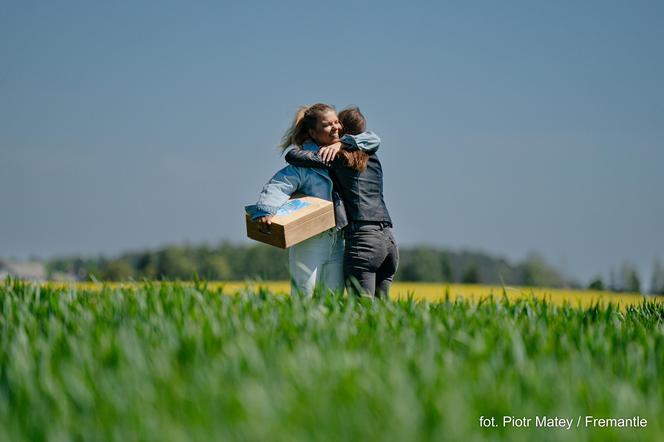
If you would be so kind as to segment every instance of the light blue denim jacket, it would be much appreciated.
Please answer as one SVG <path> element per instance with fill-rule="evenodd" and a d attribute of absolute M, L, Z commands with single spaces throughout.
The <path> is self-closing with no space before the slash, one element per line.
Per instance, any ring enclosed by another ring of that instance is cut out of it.
<path fill-rule="evenodd" d="M 292 194 L 297 192 L 310 196 L 332 201 L 333 184 L 327 169 L 299 167 L 288 165 L 276 173 L 263 188 L 256 204 L 245 206 L 246 212 L 254 219 L 263 216 L 275 215 L 280 207 L 287 202 Z M 340 140 L 345 144 L 369 153 L 375 152 L 379 148 L 381 139 L 374 133 L 369 131 L 356 135 L 344 135 Z M 306 142 L 302 149 L 316 151 L 320 148 L 314 142 Z"/>

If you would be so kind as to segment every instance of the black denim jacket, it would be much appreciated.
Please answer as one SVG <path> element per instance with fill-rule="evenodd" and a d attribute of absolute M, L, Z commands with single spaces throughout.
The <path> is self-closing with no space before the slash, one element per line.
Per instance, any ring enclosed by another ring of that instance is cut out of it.
<path fill-rule="evenodd" d="M 338 156 L 330 163 L 324 163 L 318 152 L 299 149 L 292 149 L 285 156 L 286 161 L 292 165 L 302 167 L 325 168 L 329 170 L 335 189 L 333 196 L 337 193 L 341 200 L 339 204 L 335 200 L 335 216 L 342 205 L 345 210 L 347 222 L 362 221 L 384 222 L 392 224 L 383 196 L 383 174 L 381 164 L 376 154 L 370 154 L 366 170 L 359 172 L 346 166 L 343 158 Z"/>

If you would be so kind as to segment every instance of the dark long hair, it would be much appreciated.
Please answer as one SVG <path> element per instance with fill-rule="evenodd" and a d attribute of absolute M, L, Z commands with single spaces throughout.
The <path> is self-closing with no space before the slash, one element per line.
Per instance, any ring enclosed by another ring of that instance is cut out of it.
<path fill-rule="evenodd" d="M 339 120 L 343 128 L 344 134 L 358 135 L 366 130 L 366 120 L 357 105 L 343 110 L 338 114 Z M 345 163 L 348 167 L 362 173 L 367 167 L 369 156 L 367 153 L 360 150 L 354 150 L 350 151 L 342 148 L 339 155 L 343 156 Z"/>

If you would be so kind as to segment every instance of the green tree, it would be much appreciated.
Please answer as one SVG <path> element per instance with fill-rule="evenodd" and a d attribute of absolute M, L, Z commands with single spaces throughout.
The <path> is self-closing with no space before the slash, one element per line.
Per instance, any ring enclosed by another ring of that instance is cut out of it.
<path fill-rule="evenodd" d="M 138 255 L 136 261 L 135 267 L 136 267 L 138 276 L 142 278 L 147 278 L 149 279 L 158 277 L 158 259 L 156 253 L 148 252 L 143 252 Z"/>
<path fill-rule="evenodd" d="M 134 269 L 126 260 L 120 259 L 116 259 L 108 262 L 105 267 L 102 271 L 102 277 L 104 280 L 119 281 L 125 281 L 129 279 L 134 277 L 135 273 Z"/>
<path fill-rule="evenodd" d="M 664 295 L 664 267 L 661 263 L 657 257 L 654 262 L 654 266 L 653 271 L 650 288 L 650 292 L 653 294 Z"/>
<path fill-rule="evenodd" d="M 287 252 L 278 248 L 266 245 L 257 245 L 245 249 L 243 253 L 238 253 L 238 259 L 236 263 L 236 275 L 243 275 L 238 279 L 247 278 L 260 278 L 266 280 L 285 280 L 289 279 L 289 269 Z"/>
<path fill-rule="evenodd" d="M 531 252 L 520 266 L 521 270 L 521 279 L 520 284 L 530 286 L 561 287 L 565 285 L 565 278 L 554 268 L 547 263 L 541 255 Z"/>
<path fill-rule="evenodd" d="M 623 263 L 620 269 L 618 276 L 617 287 L 617 291 L 623 292 L 627 292 L 640 293 L 640 280 L 637 269 L 632 265 L 628 263 Z"/>
<path fill-rule="evenodd" d="M 589 283 L 588 288 L 590 290 L 604 291 L 604 284 L 601 277 L 599 275 L 595 278 Z"/>
<path fill-rule="evenodd" d="M 199 268 L 199 275 L 203 278 L 210 280 L 229 280 L 234 279 L 231 267 L 228 262 L 228 259 L 224 256 L 216 254 L 211 254 L 202 258 Z"/>
<path fill-rule="evenodd" d="M 398 274 L 395 278 L 407 281 L 435 281 L 448 282 L 452 280 L 449 262 L 447 255 L 438 250 L 427 247 L 419 247 L 409 250 L 403 250 L 400 254 L 400 261 Z"/>
<path fill-rule="evenodd" d="M 473 265 L 471 265 L 464 273 L 462 277 L 462 282 L 468 284 L 476 284 L 480 282 L 479 274 L 478 271 L 477 266 Z"/>
<path fill-rule="evenodd" d="M 188 255 L 184 249 L 173 246 L 169 246 L 157 253 L 157 273 L 159 277 L 166 278 L 191 279 L 197 270 L 196 265 Z"/>

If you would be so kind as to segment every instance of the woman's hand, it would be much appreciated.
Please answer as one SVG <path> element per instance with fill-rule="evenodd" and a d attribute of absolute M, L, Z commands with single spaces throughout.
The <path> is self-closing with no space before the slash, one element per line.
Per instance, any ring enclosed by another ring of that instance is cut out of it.
<path fill-rule="evenodd" d="M 322 160 L 326 163 L 333 161 L 336 156 L 339 152 L 341 150 L 342 144 L 341 142 L 337 142 L 330 145 L 323 147 L 319 148 L 319 154 Z"/>
<path fill-rule="evenodd" d="M 271 232 L 271 220 L 274 216 L 265 216 L 257 218 L 256 221 L 258 224 L 258 230 L 262 233 L 266 234 L 270 234 Z"/>

